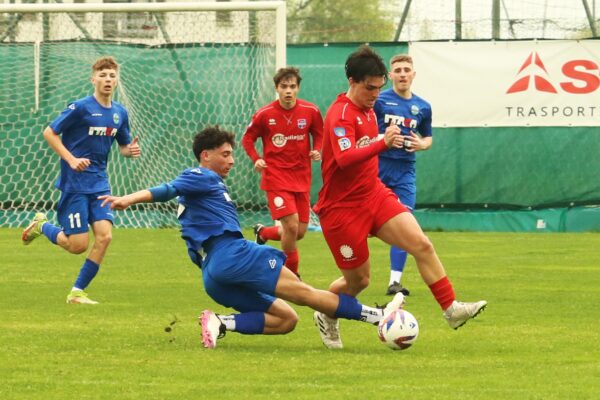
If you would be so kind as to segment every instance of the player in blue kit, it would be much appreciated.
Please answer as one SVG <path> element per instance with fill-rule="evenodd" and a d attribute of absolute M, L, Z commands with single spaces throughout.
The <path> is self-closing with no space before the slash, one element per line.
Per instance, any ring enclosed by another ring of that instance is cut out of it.
<path fill-rule="evenodd" d="M 379 176 L 384 184 L 392 190 L 409 210 L 413 211 L 416 203 L 416 157 L 415 152 L 429 149 L 432 144 L 432 110 L 428 102 L 411 92 L 411 86 L 416 74 L 413 68 L 413 60 L 409 55 L 402 54 L 391 57 L 389 77 L 392 83 L 392 88 L 381 92 L 374 107 L 381 135 L 389 125 L 394 124 L 400 127 L 401 133 L 405 136 L 402 148 L 393 148 L 379 154 Z M 391 295 L 401 292 L 405 295 L 409 295 L 409 291 L 400 284 L 407 257 L 407 252 L 400 248 L 392 246 L 390 250 L 390 260 L 391 270 L 389 284 L 386 294 Z"/>
<path fill-rule="evenodd" d="M 109 207 L 101 204 L 97 196 L 111 193 L 106 170 L 109 152 L 114 141 L 118 142 L 121 156 L 137 158 L 141 153 L 137 138 L 132 141 L 130 136 L 128 114 L 125 107 L 111 99 L 118 83 L 118 64 L 113 57 L 102 57 L 93 64 L 91 81 L 94 88 L 94 94 L 71 103 L 43 132 L 43 136 L 50 146 L 60 157 L 60 174 L 55 186 L 62 192 L 57 208 L 58 226 L 49 223 L 45 214 L 39 212 L 22 233 L 22 242 L 27 245 L 40 235 L 44 235 L 53 243 L 74 254 L 80 254 L 86 251 L 89 245 L 88 223 L 92 228 L 94 241 L 91 249 L 67 298 L 68 304 L 98 304 L 87 296 L 85 289 L 97 274 L 112 237 L 113 215 Z"/>
<path fill-rule="evenodd" d="M 200 316 L 203 346 L 213 349 L 226 331 L 233 331 L 243 334 L 284 334 L 294 330 L 299 315 L 284 300 L 300 305 L 305 305 L 331 316 L 362 321 L 375 324 L 385 315 L 402 306 L 404 297 L 400 292 L 385 308 L 364 306 L 351 296 L 316 289 L 299 280 L 297 276 L 284 266 L 286 256 L 280 250 L 244 239 L 241 230 L 235 205 L 223 180 L 229 173 L 233 165 L 234 134 L 215 126 L 206 128 L 194 136 L 193 152 L 201 166 L 185 170 L 171 182 L 120 197 L 105 195 L 99 197 L 103 205 L 110 205 L 110 209 L 123 210 L 134 204 L 145 202 L 166 202 L 178 196 L 179 207 L 178 218 L 182 227 L 181 231 L 191 260 L 201 269 L 205 290 L 213 300 L 224 306 L 233 308 L 240 313 L 221 315 L 208 310 L 203 311 Z"/>

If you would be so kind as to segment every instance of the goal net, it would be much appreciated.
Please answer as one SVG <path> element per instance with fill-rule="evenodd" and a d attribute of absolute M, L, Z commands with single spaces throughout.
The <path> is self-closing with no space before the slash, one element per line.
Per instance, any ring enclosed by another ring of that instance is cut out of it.
<path fill-rule="evenodd" d="M 32 4 L 0 4 L 0 106 L 0 131 L 3 137 L 0 152 L 0 226 L 24 226 L 39 211 L 47 212 L 52 221 L 60 192 L 53 187 L 59 172 L 59 159 L 42 137 L 43 130 L 72 101 L 92 94 L 91 65 L 99 56 L 112 55 L 120 64 L 120 81 L 115 100 L 125 105 L 129 112 L 132 136 L 140 136 L 142 157 L 136 160 L 122 158 L 115 143 L 111 152 L 108 169 L 112 192 L 118 195 L 150 187 L 173 179 L 185 168 L 197 165 L 191 149 L 193 134 L 208 124 L 217 124 L 236 133 L 238 143 L 255 110 L 274 99 L 272 77 L 277 68 L 285 65 L 285 1 L 252 2 L 134 3 Z M 238 144 L 235 151 L 236 166 L 226 180 L 244 226 L 269 219 L 263 192 L 259 190 L 259 179 L 250 160 Z M 175 202 L 138 205 L 116 215 L 115 225 L 135 227 L 177 226 Z"/>

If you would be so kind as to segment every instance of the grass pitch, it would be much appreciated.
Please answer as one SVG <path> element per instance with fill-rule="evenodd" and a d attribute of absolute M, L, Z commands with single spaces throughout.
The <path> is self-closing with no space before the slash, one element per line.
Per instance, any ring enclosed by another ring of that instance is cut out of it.
<path fill-rule="evenodd" d="M 600 335 L 599 331 L 600 277 L 600 234 L 534 234 L 430 233 L 460 300 L 489 300 L 488 310 L 456 331 L 449 329 L 437 304 L 415 270 L 414 261 L 410 258 L 403 282 L 412 291 L 405 307 L 419 319 L 421 333 L 413 348 L 395 353 L 379 343 L 374 326 L 345 320 L 340 324 L 345 348 L 339 352 L 326 349 L 321 343 L 308 308 L 295 307 L 302 319 L 294 332 L 284 336 L 244 336 L 229 332 L 214 351 L 202 348 L 196 316 L 205 308 L 226 313 L 203 292 L 200 272 L 188 259 L 177 229 L 114 229 L 114 239 L 99 274 L 88 290 L 90 297 L 101 302 L 97 307 L 65 305 L 66 296 L 85 256 L 68 255 L 41 237 L 29 246 L 21 246 L 19 229 L 0 229 L 0 399 L 382 399 L 597 399 L 600 392 Z M 310 232 L 300 244 L 302 279 L 315 286 L 324 289 L 338 274 L 321 234 Z M 370 287 L 358 298 L 366 304 L 384 303 L 388 277 L 387 247 L 376 239 L 370 239 L 373 272 Z"/>

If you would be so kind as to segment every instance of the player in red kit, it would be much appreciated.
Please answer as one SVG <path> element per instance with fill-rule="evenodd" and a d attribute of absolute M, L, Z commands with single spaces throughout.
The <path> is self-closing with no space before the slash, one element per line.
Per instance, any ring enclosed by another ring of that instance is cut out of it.
<path fill-rule="evenodd" d="M 381 58 L 367 46 L 362 46 L 348 57 L 345 66 L 349 87 L 347 92 L 338 96 L 327 112 L 325 119 L 322 155 L 322 170 L 323 184 L 315 210 L 319 216 L 323 233 L 342 276 L 330 284 L 329 291 L 355 296 L 368 286 L 370 275 L 369 251 L 367 241 L 369 235 L 376 236 L 388 244 L 402 248 L 414 256 L 421 276 L 444 312 L 444 316 L 450 326 L 456 329 L 481 312 L 488 302 L 465 303 L 456 301 L 453 287 L 430 241 L 421 229 L 413 215 L 399 201 L 395 194 L 382 183 L 378 176 L 378 154 L 390 148 L 402 148 L 403 142 L 399 127 L 393 124 L 387 127 L 382 137 L 378 139 L 378 128 L 373 107 L 381 89 L 386 84 L 387 70 Z M 324 344 L 330 348 L 342 348 L 337 318 L 315 311 L 314 318 Z"/>
<path fill-rule="evenodd" d="M 268 240 L 280 240 L 282 249 L 287 257 L 286 266 L 298 276 L 299 257 L 296 242 L 305 236 L 309 221 L 310 207 L 311 161 L 319 161 L 321 157 L 320 151 L 322 142 L 323 122 L 318 106 L 297 98 L 300 89 L 301 77 L 298 68 L 289 67 L 279 69 L 273 79 L 278 96 L 277 100 L 263 107 L 256 112 L 242 139 L 243 148 L 254 163 L 255 170 L 262 174 L 260 188 L 266 192 L 268 205 L 272 218 L 281 224 L 267 227 L 260 224 L 255 225 L 254 230 L 257 243 L 264 244 Z M 263 145 L 263 156 L 259 155 L 255 148 L 255 142 L 260 137 Z"/>

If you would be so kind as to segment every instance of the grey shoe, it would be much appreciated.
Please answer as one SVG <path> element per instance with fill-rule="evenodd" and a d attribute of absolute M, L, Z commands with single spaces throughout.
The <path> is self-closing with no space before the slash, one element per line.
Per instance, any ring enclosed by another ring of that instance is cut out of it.
<path fill-rule="evenodd" d="M 339 349 L 344 348 L 340 337 L 339 330 L 339 320 L 335 318 L 331 318 L 321 312 L 315 311 L 314 316 L 314 321 L 318 329 L 323 343 L 327 348 L 334 349 Z"/>
<path fill-rule="evenodd" d="M 463 325 L 470 319 L 476 317 L 479 313 L 485 309 L 487 305 L 487 301 L 480 301 L 472 303 L 467 303 L 454 301 L 450 307 L 444 312 L 444 317 L 447 321 L 450 327 L 456 330 Z"/>

